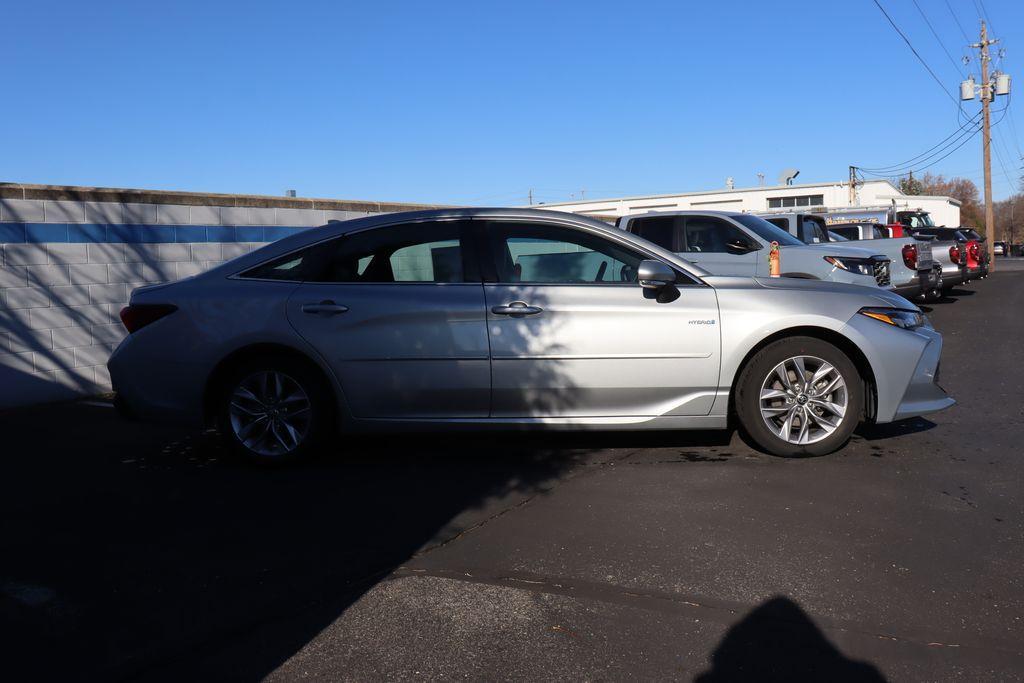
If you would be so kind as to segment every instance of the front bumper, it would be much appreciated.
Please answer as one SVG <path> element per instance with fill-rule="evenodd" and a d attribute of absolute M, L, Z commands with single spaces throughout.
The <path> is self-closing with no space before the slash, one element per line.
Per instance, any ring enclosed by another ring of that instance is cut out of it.
<path fill-rule="evenodd" d="M 954 405 L 955 401 L 937 384 L 936 379 L 942 345 L 942 335 L 930 327 L 908 331 L 856 314 L 841 332 L 853 341 L 866 356 L 873 375 L 877 400 L 875 422 L 884 423 L 939 411 Z"/>
<path fill-rule="evenodd" d="M 917 364 L 895 413 L 892 420 L 899 420 L 941 411 L 955 404 L 955 400 L 946 393 L 938 383 L 938 372 L 942 346 L 941 335 L 937 339 L 926 346 Z"/>

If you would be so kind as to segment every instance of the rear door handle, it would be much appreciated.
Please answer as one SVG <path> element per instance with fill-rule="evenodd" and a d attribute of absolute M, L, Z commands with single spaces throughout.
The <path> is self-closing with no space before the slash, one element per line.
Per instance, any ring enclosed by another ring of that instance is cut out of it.
<path fill-rule="evenodd" d="M 318 314 L 324 316 L 328 316 L 335 315 L 349 311 L 347 306 L 337 304 L 333 301 L 329 300 L 325 300 L 318 303 L 312 303 L 301 305 L 302 312 L 309 314 Z"/>
<path fill-rule="evenodd" d="M 496 306 L 491 308 L 492 313 L 499 315 L 508 315 L 516 317 L 540 314 L 543 310 L 541 307 L 533 306 L 521 301 L 515 301 L 508 304 Z"/>

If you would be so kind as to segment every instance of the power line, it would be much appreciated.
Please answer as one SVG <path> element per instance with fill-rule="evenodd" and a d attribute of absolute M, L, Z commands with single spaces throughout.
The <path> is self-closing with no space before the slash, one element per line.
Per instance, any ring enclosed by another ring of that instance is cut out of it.
<path fill-rule="evenodd" d="M 894 166 L 876 168 L 872 169 L 857 167 L 859 171 L 875 177 L 895 179 L 908 173 L 916 173 L 932 167 L 950 156 L 965 145 L 979 133 L 982 127 L 979 122 L 975 122 L 974 127 L 964 131 L 966 125 L 937 145 L 930 150 L 938 150 L 931 154 L 926 153 L 919 155 L 909 162 Z M 1001 114 L 1000 118 L 991 124 L 993 128 L 1005 119 L 1009 104 L 994 112 Z M 980 113 L 971 118 L 978 119 Z"/>
<path fill-rule="evenodd" d="M 1008 120 L 1010 125 L 1012 142 L 1019 158 L 1024 159 L 1024 154 L 1021 150 L 1019 139 L 1013 116 L 1008 116 Z M 1012 103 L 1012 93 L 1007 95 L 1007 103 L 1006 108 L 1008 109 Z"/>
<path fill-rule="evenodd" d="M 1004 176 L 1008 182 L 1011 182 L 1009 173 L 1007 171 L 1003 158 L 998 145 L 994 146 L 991 147 L 995 152 L 998 161 Z"/>
<path fill-rule="evenodd" d="M 932 147 L 917 155 L 907 160 L 900 163 L 881 167 L 860 167 L 862 170 L 880 172 L 891 171 L 906 167 L 912 166 L 917 163 L 926 159 L 934 151 L 948 146 L 949 141 L 959 137 L 964 134 L 964 130 L 969 127 L 977 125 L 982 113 L 978 112 L 951 134 Z"/>
<path fill-rule="evenodd" d="M 975 0 L 974 3 L 979 12 L 979 15 L 984 18 L 988 25 L 995 33 L 994 27 L 987 13 L 983 0 Z"/>
<path fill-rule="evenodd" d="M 937 42 L 955 69 L 960 75 L 966 77 L 960 65 L 956 62 L 935 30 L 917 0 L 911 0 Z"/>
<path fill-rule="evenodd" d="M 925 165 L 903 170 L 894 174 L 893 172 L 886 174 L 873 173 L 869 171 L 864 172 L 877 177 L 890 178 L 901 176 L 907 173 L 916 173 L 930 168 L 948 157 L 961 148 L 971 140 L 981 131 L 981 126 L 975 128 L 954 147 L 938 158 Z"/>
<path fill-rule="evenodd" d="M 954 11 L 948 0 L 945 0 L 945 3 L 949 12 L 957 25 L 966 43 L 970 43 L 972 38 L 969 38 Z"/>
<path fill-rule="evenodd" d="M 908 46 L 915 56 L 925 68 L 946 95 L 956 104 L 958 108 L 961 106 L 959 101 L 946 88 L 934 72 L 917 51 L 907 37 L 901 30 L 879 2 L 879 0 L 873 0 L 873 1 L 886 18 L 895 31 L 896 31 Z"/>

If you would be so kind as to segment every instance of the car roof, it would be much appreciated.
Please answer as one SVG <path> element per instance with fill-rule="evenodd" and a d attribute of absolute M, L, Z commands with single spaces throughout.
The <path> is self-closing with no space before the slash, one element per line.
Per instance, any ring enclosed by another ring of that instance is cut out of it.
<path fill-rule="evenodd" d="M 447 208 L 382 214 L 326 224 L 318 227 L 300 231 L 271 243 L 233 261 L 231 267 L 223 270 L 240 270 L 315 243 L 341 236 L 351 232 L 399 223 L 405 223 L 444 219 L 478 219 L 482 218 L 521 219 L 543 219 L 557 221 L 563 224 L 575 224 L 595 232 L 599 232 L 618 240 L 641 240 L 643 248 L 660 258 L 674 264 L 698 279 L 709 275 L 708 271 L 657 245 L 600 220 L 582 215 L 559 211 L 523 208 L 478 207 L 474 208 Z M 217 276 L 223 273 L 219 266 L 207 271 Z"/>

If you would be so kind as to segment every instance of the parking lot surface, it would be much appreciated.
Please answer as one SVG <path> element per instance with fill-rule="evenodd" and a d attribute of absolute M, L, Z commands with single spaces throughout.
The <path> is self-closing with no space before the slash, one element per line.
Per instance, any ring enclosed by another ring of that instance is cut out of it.
<path fill-rule="evenodd" d="M 846 450 L 816 459 L 780 459 L 753 451 L 735 432 L 379 437 L 348 440 L 332 455 L 289 469 L 256 469 L 227 459 L 212 435 L 123 422 L 103 400 L 4 412 L 0 610 L 8 680 L 62 676 L 78 679 L 530 679 L 869 680 L 1004 680 L 1024 678 L 1024 439 L 1024 320 L 1024 272 L 1004 270 L 925 308 L 945 339 L 940 382 L 960 403 L 938 415 L 860 430 Z"/>

